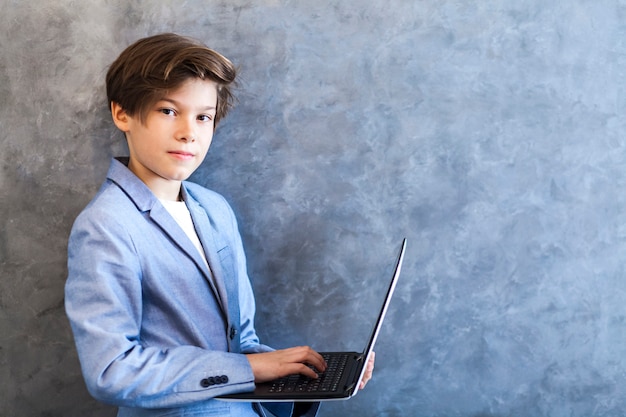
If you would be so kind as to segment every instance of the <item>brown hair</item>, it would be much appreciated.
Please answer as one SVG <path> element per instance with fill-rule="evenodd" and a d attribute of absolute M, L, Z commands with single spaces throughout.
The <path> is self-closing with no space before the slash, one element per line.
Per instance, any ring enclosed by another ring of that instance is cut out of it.
<path fill-rule="evenodd" d="M 237 71 L 231 61 L 217 52 L 192 39 L 171 33 L 166 33 L 141 39 L 126 48 L 111 65 L 106 75 L 106 87 L 109 104 L 116 102 L 131 116 L 139 115 L 140 120 L 144 122 L 149 108 L 164 97 L 168 92 L 179 87 L 190 78 L 214 81 L 217 85 L 217 105 L 215 125 L 224 117 L 233 105 L 234 99 L 230 86 L 235 80 Z"/>

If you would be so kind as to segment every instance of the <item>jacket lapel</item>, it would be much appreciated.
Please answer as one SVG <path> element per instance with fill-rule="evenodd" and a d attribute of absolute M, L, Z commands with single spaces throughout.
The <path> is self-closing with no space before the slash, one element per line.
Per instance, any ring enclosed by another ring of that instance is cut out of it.
<path fill-rule="evenodd" d="M 225 313 L 226 310 L 223 301 L 222 292 L 211 277 L 211 271 L 209 271 L 200 254 L 189 238 L 167 211 L 161 204 L 155 204 L 150 211 L 151 219 L 160 226 L 163 231 L 191 258 L 204 275 L 217 299 L 220 306 Z M 209 265 L 212 265 L 210 260 L 207 258 Z M 202 244 L 204 244 L 201 239 Z"/>
<path fill-rule="evenodd" d="M 194 226 L 204 250 L 224 312 L 227 312 L 227 325 L 229 348 L 230 352 L 239 352 L 240 348 L 239 327 L 240 318 L 238 296 L 238 286 L 237 279 L 230 272 L 224 270 L 219 251 L 227 244 L 216 239 L 219 235 L 214 229 L 205 209 L 192 197 L 188 194 L 183 186 L 183 197 L 191 214 Z"/>

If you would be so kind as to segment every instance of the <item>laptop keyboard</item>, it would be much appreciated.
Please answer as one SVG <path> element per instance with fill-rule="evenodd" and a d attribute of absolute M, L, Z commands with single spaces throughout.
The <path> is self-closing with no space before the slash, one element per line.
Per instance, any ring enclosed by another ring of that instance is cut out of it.
<path fill-rule="evenodd" d="M 313 379 L 306 376 L 297 374 L 281 378 L 275 381 L 272 385 L 269 391 L 274 392 L 335 392 L 339 389 L 339 385 L 349 357 L 349 354 L 335 354 L 337 355 L 322 354 L 327 364 L 327 370 L 323 373 L 318 373 L 319 378 Z"/>

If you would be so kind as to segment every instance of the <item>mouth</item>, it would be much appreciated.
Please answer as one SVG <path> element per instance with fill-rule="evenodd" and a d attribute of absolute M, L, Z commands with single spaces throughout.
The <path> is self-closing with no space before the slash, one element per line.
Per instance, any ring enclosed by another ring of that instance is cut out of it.
<path fill-rule="evenodd" d="M 188 160 L 193 158 L 194 154 L 189 152 L 183 151 L 168 151 L 169 154 L 175 158 L 181 160 Z"/>

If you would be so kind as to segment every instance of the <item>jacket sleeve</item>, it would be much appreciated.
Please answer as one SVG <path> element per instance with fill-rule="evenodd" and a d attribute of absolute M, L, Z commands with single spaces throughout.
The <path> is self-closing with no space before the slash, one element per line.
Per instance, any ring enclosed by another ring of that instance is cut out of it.
<path fill-rule="evenodd" d="M 107 211 L 92 211 L 80 215 L 71 232 L 68 249 L 68 277 L 65 289 L 65 307 L 74 335 L 83 374 L 89 391 L 98 400 L 120 406 L 149 408 L 178 406 L 207 399 L 224 394 L 254 390 L 254 376 L 245 355 L 204 349 L 188 345 L 170 347 L 150 346 L 141 341 L 142 305 L 142 266 L 133 241 L 123 224 Z M 245 344 L 253 351 L 266 349 L 258 344 L 252 323 L 241 327 L 246 330 Z M 247 308 L 242 317 L 248 321 L 253 313 Z M 250 292 L 245 298 L 252 297 Z M 249 283 L 246 275 L 244 281 Z"/>

